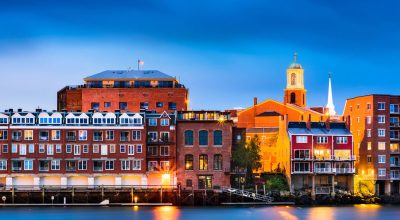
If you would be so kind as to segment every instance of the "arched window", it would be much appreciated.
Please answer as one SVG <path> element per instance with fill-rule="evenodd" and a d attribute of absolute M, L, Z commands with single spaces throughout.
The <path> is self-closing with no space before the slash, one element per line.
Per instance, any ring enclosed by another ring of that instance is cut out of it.
<path fill-rule="evenodd" d="M 202 131 L 199 131 L 199 145 L 208 145 L 208 131 L 204 130 L 200 130 Z"/>
<path fill-rule="evenodd" d="M 214 157 L 214 167 L 213 165 L 214 170 L 221 170 L 223 169 L 222 156 L 221 154 L 215 154 Z"/>
<path fill-rule="evenodd" d="M 185 140 L 185 145 L 193 145 L 193 131 L 191 130 L 187 130 L 184 132 Z"/>
<path fill-rule="evenodd" d="M 293 91 L 290 95 L 290 103 L 295 104 L 296 102 L 296 96 L 294 92 Z"/>
<path fill-rule="evenodd" d="M 199 170 L 208 170 L 208 156 L 205 154 L 201 154 L 199 157 Z"/>
<path fill-rule="evenodd" d="M 193 170 L 193 156 L 192 154 L 189 154 L 185 155 L 185 170 Z"/>
<path fill-rule="evenodd" d="M 294 85 L 292 86 L 296 85 L 296 79 L 297 81 L 296 76 L 296 75 L 297 74 L 293 73 L 291 75 L 291 85 Z"/>
<path fill-rule="evenodd" d="M 221 130 L 218 130 L 214 131 L 214 145 L 222 145 L 222 132 Z"/>

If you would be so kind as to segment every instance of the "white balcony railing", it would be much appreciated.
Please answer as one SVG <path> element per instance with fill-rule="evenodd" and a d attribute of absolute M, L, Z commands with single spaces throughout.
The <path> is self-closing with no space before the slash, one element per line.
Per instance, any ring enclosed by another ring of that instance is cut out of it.
<path fill-rule="evenodd" d="M 355 168 L 335 168 L 335 173 L 339 174 L 343 174 L 350 173 L 348 174 L 352 173 L 355 173 Z"/>
<path fill-rule="evenodd" d="M 317 173 L 332 173 L 333 171 L 333 169 L 331 168 L 314 168 L 314 172 Z"/>
<path fill-rule="evenodd" d="M 298 171 L 294 170 L 291 172 L 294 174 L 307 174 L 312 172 L 309 170 L 305 170 L 301 171 L 297 170 Z"/>

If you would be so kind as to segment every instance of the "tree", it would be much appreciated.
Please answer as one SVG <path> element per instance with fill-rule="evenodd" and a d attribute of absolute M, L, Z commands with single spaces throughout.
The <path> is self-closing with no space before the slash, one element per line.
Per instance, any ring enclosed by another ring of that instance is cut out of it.
<path fill-rule="evenodd" d="M 255 137 L 251 138 L 250 142 L 246 143 L 245 141 L 242 141 L 237 147 L 233 149 L 232 155 L 233 167 L 242 168 L 242 169 L 246 169 L 246 183 L 249 184 L 253 183 L 253 170 L 257 170 L 262 167 L 261 166 L 260 144 L 257 134 Z"/>

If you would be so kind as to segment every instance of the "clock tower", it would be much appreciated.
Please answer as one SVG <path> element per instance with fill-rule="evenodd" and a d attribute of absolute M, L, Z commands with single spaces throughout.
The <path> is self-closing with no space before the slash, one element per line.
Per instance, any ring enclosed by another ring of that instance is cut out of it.
<path fill-rule="evenodd" d="M 295 52 L 294 57 L 294 61 L 288 68 L 286 72 L 287 76 L 287 83 L 286 87 L 284 91 L 284 104 L 288 103 L 298 105 L 296 106 L 305 107 L 306 105 L 306 91 L 304 88 L 304 71 L 301 65 L 297 63 L 296 64 L 297 55 Z"/>

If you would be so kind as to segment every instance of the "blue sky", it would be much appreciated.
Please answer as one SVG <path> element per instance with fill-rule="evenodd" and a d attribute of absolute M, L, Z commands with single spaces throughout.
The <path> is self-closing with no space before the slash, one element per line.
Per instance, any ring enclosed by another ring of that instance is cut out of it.
<path fill-rule="evenodd" d="M 298 60 L 305 70 L 305 81 L 309 106 L 320 106 L 326 104 L 328 72 L 332 72 L 334 101 L 338 112 L 342 112 L 346 98 L 373 93 L 400 94 L 397 68 L 400 64 L 400 16 L 397 10 L 400 4 L 394 0 L 383 3 L 376 1 L 324 1 L 310 0 L 288 1 L 250 1 L 226 0 L 178 1 L 174 0 L 144 1 L 106 1 L 102 0 L 92 1 L 10 1 L 2 0 L 0 4 L 0 75 L 2 82 L 0 89 L 1 110 L 11 107 L 32 110 L 39 106 L 49 110 L 56 109 L 56 92 L 64 86 L 82 83 L 82 78 L 109 69 L 122 69 L 135 68 L 138 57 L 145 61 L 144 69 L 156 69 L 177 77 L 190 89 L 190 107 L 194 109 L 220 109 L 250 106 L 255 95 L 260 101 L 269 98 L 282 101 L 286 68 L 292 61 L 294 52 L 298 52 Z"/>

